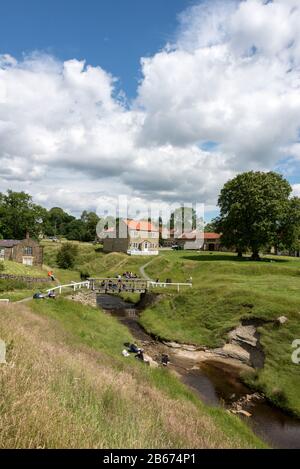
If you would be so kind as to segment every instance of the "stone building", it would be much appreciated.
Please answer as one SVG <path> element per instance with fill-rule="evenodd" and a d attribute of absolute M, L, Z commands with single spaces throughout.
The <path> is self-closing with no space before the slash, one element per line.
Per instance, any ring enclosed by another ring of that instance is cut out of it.
<path fill-rule="evenodd" d="M 0 240 L 0 260 L 9 260 L 17 262 L 25 265 L 34 266 L 42 266 L 43 262 L 43 249 L 38 242 L 30 238 L 27 233 L 26 239 L 22 240 Z"/>
<path fill-rule="evenodd" d="M 203 232 L 203 244 L 200 251 L 219 251 L 223 250 L 221 243 L 221 235 L 217 233 Z M 176 244 L 180 246 L 184 249 L 200 249 L 197 246 L 193 247 L 190 242 L 196 240 L 196 236 L 195 231 L 191 231 L 193 232 L 183 234 L 176 240 Z"/>
<path fill-rule="evenodd" d="M 158 255 L 159 241 L 159 230 L 155 226 L 155 225 L 147 221 L 138 221 L 125 219 L 120 221 L 119 230 L 119 236 L 116 236 L 114 231 L 107 232 L 107 236 L 103 240 L 103 248 L 104 252 L 124 252 L 130 255 Z"/>

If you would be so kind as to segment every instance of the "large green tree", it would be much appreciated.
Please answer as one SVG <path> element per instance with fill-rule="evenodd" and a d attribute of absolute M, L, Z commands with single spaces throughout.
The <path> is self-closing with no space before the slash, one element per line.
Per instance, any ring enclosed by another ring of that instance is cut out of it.
<path fill-rule="evenodd" d="M 280 240 L 281 246 L 289 247 L 294 242 L 297 235 L 299 224 L 299 204 L 297 199 L 289 199 L 292 189 L 289 183 L 280 175 L 274 172 L 255 172 L 251 171 L 240 174 L 226 183 L 221 191 L 218 201 L 220 209 L 220 215 L 216 221 L 218 231 L 222 233 L 222 243 L 229 248 L 235 246 L 240 256 L 244 250 L 251 249 L 253 259 L 259 259 L 259 251 L 266 246 L 277 246 Z"/>
<path fill-rule="evenodd" d="M 1 194 L 0 201 L 0 231 L 3 238 L 14 239 L 21 239 L 25 237 L 27 230 L 32 237 L 37 237 L 43 233 L 45 224 L 47 219 L 47 210 L 40 206 L 33 203 L 32 198 L 30 195 L 24 192 L 15 192 L 8 190 L 6 194 Z"/>
<path fill-rule="evenodd" d="M 93 241 L 95 240 L 97 235 L 96 232 L 96 228 L 98 223 L 100 219 L 96 213 L 94 212 L 83 211 L 81 217 L 81 221 L 83 222 L 85 230 L 84 239 L 84 241 Z"/>
<path fill-rule="evenodd" d="M 63 243 L 61 247 L 57 254 L 57 263 L 60 268 L 65 269 L 70 269 L 74 267 L 78 253 L 78 246 L 74 244 L 70 243 Z"/>
<path fill-rule="evenodd" d="M 52 236 L 62 236 L 66 235 L 68 225 L 75 220 L 74 216 L 70 215 L 61 208 L 59 207 L 54 207 L 49 210 L 48 214 L 47 235 Z"/>

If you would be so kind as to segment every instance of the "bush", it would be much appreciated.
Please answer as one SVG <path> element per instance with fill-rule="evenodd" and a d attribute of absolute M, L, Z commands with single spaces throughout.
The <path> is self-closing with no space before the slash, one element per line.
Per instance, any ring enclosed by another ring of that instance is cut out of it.
<path fill-rule="evenodd" d="M 89 278 L 90 277 L 91 277 L 90 273 L 86 270 L 82 270 L 81 272 L 80 270 L 80 276 L 81 280 L 85 280 Z"/>
<path fill-rule="evenodd" d="M 287 397 L 284 391 L 285 390 L 283 390 L 279 388 L 273 388 L 272 391 L 271 396 L 274 403 L 282 407 L 286 405 L 287 401 Z"/>
<path fill-rule="evenodd" d="M 65 269 L 70 269 L 74 267 L 78 253 L 78 246 L 71 243 L 66 243 L 61 246 L 61 247 L 57 254 L 57 263 L 60 268 Z"/>
<path fill-rule="evenodd" d="M 5 269 L 4 264 L 1 260 L 0 265 L 0 272 L 3 272 Z"/>

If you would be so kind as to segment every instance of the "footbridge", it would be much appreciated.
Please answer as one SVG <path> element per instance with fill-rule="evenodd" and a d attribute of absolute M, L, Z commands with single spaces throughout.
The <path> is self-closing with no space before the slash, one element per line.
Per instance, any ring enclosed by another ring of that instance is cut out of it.
<path fill-rule="evenodd" d="M 82 282 L 73 282 L 69 284 L 61 285 L 48 289 L 47 292 L 54 291 L 61 293 L 65 290 L 71 290 L 76 291 L 82 288 L 84 288 L 101 293 L 114 293 L 129 292 L 144 293 L 151 289 L 164 289 L 168 288 L 175 289 L 179 292 L 181 288 L 192 288 L 192 283 L 175 283 L 170 281 L 162 282 L 156 282 L 138 278 L 131 279 L 123 278 L 90 278 Z"/>

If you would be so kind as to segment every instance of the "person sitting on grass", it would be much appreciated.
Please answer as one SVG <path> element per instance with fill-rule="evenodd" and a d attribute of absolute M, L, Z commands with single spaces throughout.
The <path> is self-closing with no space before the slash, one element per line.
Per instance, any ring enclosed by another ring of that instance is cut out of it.
<path fill-rule="evenodd" d="M 52 281 L 55 281 L 55 279 L 54 275 L 52 271 L 49 271 L 48 273 L 48 277 L 51 278 Z"/>

